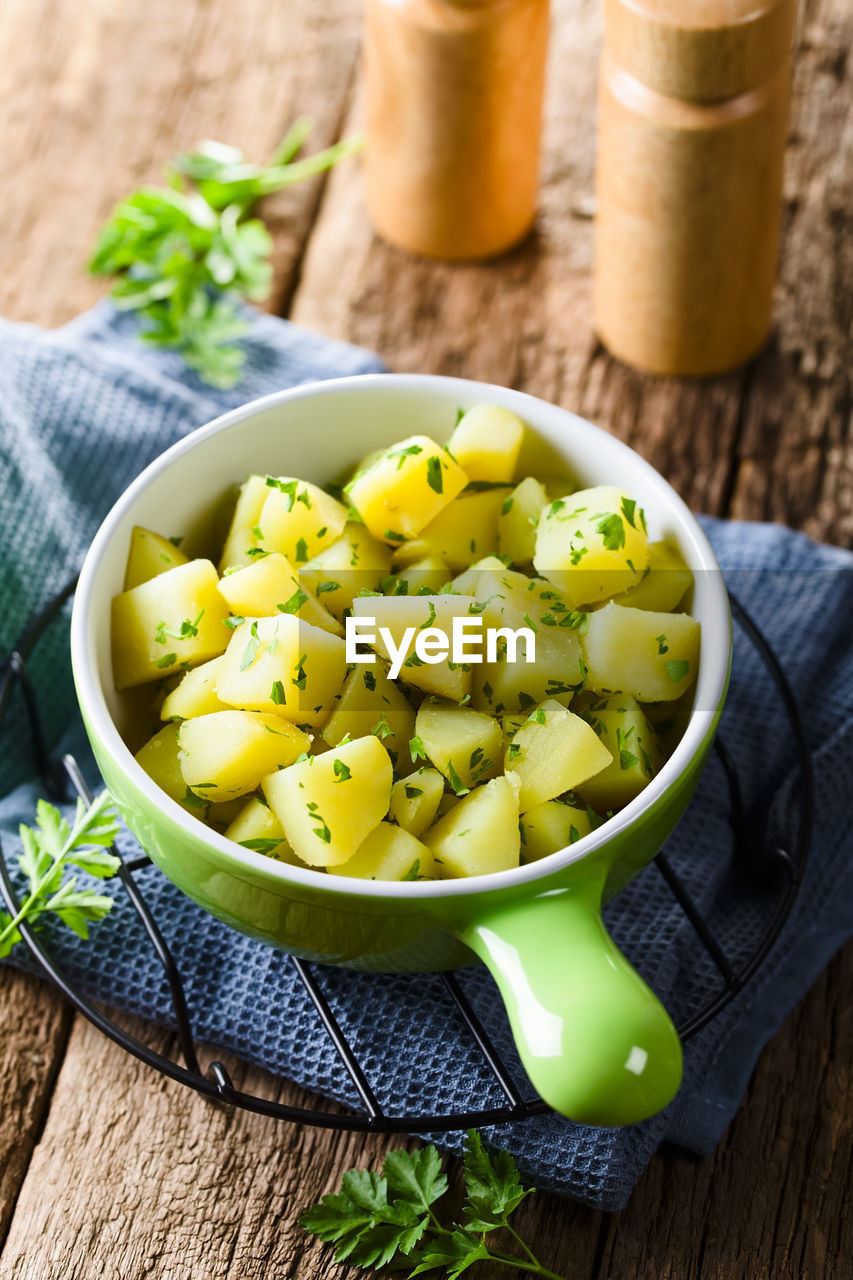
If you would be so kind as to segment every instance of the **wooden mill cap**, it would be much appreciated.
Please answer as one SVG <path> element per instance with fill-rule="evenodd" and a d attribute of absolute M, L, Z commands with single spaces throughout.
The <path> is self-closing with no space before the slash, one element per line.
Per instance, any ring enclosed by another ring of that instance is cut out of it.
<path fill-rule="evenodd" d="M 773 76 L 788 58 L 792 40 L 797 0 L 605 0 L 605 43 L 615 62 L 645 85 L 661 93 L 698 102 L 715 102 L 755 89 Z"/>

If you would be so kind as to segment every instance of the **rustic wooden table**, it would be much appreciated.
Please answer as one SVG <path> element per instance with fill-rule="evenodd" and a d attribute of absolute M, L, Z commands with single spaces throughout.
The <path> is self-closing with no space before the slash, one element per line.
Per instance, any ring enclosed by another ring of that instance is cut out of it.
<path fill-rule="evenodd" d="M 592 187 L 598 0 L 556 0 L 541 216 L 536 233 L 512 255 L 490 267 L 452 267 L 410 260 L 379 242 L 365 223 L 356 164 L 268 201 L 276 243 L 275 310 L 313 328 L 378 349 L 395 369 L 457 374 L 518 386 L 578 411 L 624 438 L 667 475 L 695 509 L 745 518 L 781 520 L 844 546 L 853 544 L 853 457 L 850 368 L 853 309 L 853 114 L 850 97 L 853 14 L 848 0 L 805 0 L 799 30 L 775 338 L 754 367 L 705 384 L 678 384 L 637 375 L 611 361 L 590 332 L 591 224 L 583 215 Z M 289 1128 L 249 1115 L 216 1109 L 122 1055 L 41 983 L 3 970 L 0 981 L 0 1274 L 3 1280 L 199 1280 L 310 1277 L 339 1273 L 295 1224 L 298 1210 L 332 1187 L 350 1164 L 380 1161 L 388 1141 Z M 0 148 L 5 229 L 0 244 L 0 314 L 49 326 L 62 324 L 101 291 L 83 269 L 94 231 L 119 196 L 158 173 L 168 155 L 202 137 L 219 137 L 263 158 L 297 113 L 315 116 L 319 146 L 358 124 L 359 0 L 0 0 L 0 44 L 3 72 Z M 853 1227 L 844 1205 L 851 1164 L 852 947 L 833 962 L 763 1054 L 741 1111 L 714 1157 L 699 1163 L 673 1152 L 655 1158 L 623 1214 L 607 1215 L 543 1195 L 519 1211 L 546 1264 L 574 1278 L 824 1279 L 853 1275 Z M 259 1073 L 233 1063 L 234 1076 L 248 1088 L 260 1088 Z M 276 1096 L 298 1100 L 297 1089 L 278 1082 Z"/>

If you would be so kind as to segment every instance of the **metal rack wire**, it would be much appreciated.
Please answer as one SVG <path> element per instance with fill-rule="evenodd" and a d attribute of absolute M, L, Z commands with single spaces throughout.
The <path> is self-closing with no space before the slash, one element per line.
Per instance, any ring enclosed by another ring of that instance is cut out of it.
<path fill-rule="evenodd" d="M 121 1026 L 82 993 L 53 958 L 43 939 L 25 923 L 20 926 L 22 938 L 44 975 L 51 979 L 76 1009 L 119 1046 L 155 1070 L 213 1100 L 283 1120 L 326 1128 L 387 1132 L 437 1132 L 514 1122 L 550 1111 L 546 1103 L 521 1096 L 511 1074 L 452 972 L 441 974 L 448 1000 L 464 1023 L 505 1102 L 499 1106 L 448 1114 L 391 1114 L 380 1105 L 363 1068 L 325 996 L 316 966 L 294 956 L 289 958 L 360 1100 L 361 1110 L 332 1111 L 288 1105 L 239 1090 L 221 1061 L 212 1061 L 205 1072 L 201 1067 L 181 974 L 134 874 L 151 862 L 143 851 L 124 860 L 118 875 L 162 967 L 169 987 L 181 1062 L 160 1053 Z M 767 922 L 751 953 L 736 964 L 730 958 L 665 854 L 659 853 L 653 862 L 720 975 L 720 988 L 678 1025 L 684 1042 L 708 1025 L 749 982 L 768 954 L 792 908 L 804 872 L 813 830 L 814 788 L 809 748 L 793 691 L 774 652 L 750 616 L 735 598 L 730 596 L 734 619 L 758 652 L 772 678 L 789 720 L 797 758 L 800 800 L 796 830 L 787 833 L 787 845 L 761 851 L 757 874 L 767 898 Z M 89 802 L 92 797 L 75 759 L 66 755 L 59 763 L 51 758 L 28 663 L 38 642 L 75 591 L 76 580 L 69 583 L 26 628 L 0 675 L 0 731 L 5 725 L 13 695 L 19 691 L 23 699 L 35 764 L 47 796 L 58 802 L 68 799 L 69 790 Z M 741 864 L 755 860 L 737 770 L 719 736 L 714 746 L 728 783 L 734 856 Z M 20 907 L 4 854 L 0 847 L 0 895 L 13 915 Z"/>

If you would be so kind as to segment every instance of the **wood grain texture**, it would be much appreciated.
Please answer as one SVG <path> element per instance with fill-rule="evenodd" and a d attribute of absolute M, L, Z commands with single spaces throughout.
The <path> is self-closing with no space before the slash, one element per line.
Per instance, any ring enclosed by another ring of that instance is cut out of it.
<path fill-rule="evenodd" d="M 337 137 L 355 72 L 360 34 L 357 0 L 242 0 L 237 4 L 222 0 L 89 0 L 4 0 L 0 7 L 0 64 L 3 68 L 0 161 L 5 213 L 0 280 L 0 314 L 49 326 L 63 323 L 104 293 L 105 284 L 86 275 L 86 265 L 97 230 L 115 203 L 142 182 L 160 181 L 170 156 L 210 137 L 241 147 L 251 160 L 266 160 L 297 115 L 309 115 L 317 124 L 306 150 L 318 149 Z M 321 177 L 271 197 L 264 209 L 276 241 L 273 307 L 286 305 L 323 183 Z"/>
<path fill-rule="evenodd" d="M 0 1139 L 0 1248 L 4 1238 L 21 1185 L 26 1175 L 34 1147 L 49 1106 L 56 1075 L 64 1053 L 71 1024 L 71 1013 L 62 998 L 49 986 L 5 967 L 0 970 Z"/>
<path fill-rule="evenodd" d="M 650 458 L 697 509 L 785 521 L 840 542 L 853 542 L 853 463 L 849 369 L 853 271 L 850 67 L 853 21 L 847 0 L 806 0 L 800 29 L 775 340 L 754 367 L 710 383 L 678 383 L 640 376 L 610 359 L 590 328 L 592 140 L 598 31 L 596 0 L 555 0 L 542 209 L 536 233 L 508 258 L 487 267 L 450 267 L 411 259 L 378 242 L 363 216 L 355 166 L 276 198 L 270 207 L 279 253 L 275 303 L 311 327 L 379 349 L 393 367 L 490 379 L 544 395 L 601 423 Z M 0 1119 L 0 1229 L 18 1197 L 0 1264 L 0 1280 L 219 1280 L 298 1280 L 343 1275 L 295 1224 L 298 1210 L 337 1184 L 345 1167 L 379 1163 L 389 1140 L 304 1130 L 213 1107 L 133 1062 L 78 1019 L 65 1048 L 68 1017 L 38 983 L 5 975 L 0 986 L 0 1103 L 11 1098 L 19 1128 Z M 50 324 L 66 319 L 99 292 L 80 272 L 94 230 L 118 195 L 156 172 L 169 152 L 203 135 L 222 136 L 261 156 L 297 111 L 310 111 L 319 119 L 318 145 L 360 120 L 351 96 L 358 20 L 357 0 L 293 1 L 109 1 L 0 0 L 0 50 L 10 108 L 0 114 L 0 153 L 7 193 L 0 313 Z M 844 1199 L 853 1159 L 850 1111 L 853 1028 L 844 993 L 850 989 L 853 947 L 828 969 L 761 1058 L 744 1106 L 713 1158 L 699 1163 L 670 1152 L 655 1158 L 624 1213 L 610 1218 L 548 1195 L 521 1208 L 520 1225 L 538 1244 L 544 1262 L 574 1280 L 843 1280 L 853 1248 Z M 298 1102 L 297 1089 L 232 1063 L 238 1082 Z"/>

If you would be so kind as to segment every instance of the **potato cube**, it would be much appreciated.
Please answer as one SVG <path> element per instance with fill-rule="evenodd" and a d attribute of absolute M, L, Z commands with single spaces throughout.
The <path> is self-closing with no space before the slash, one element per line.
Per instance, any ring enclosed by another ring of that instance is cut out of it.
<path fill-rule="evenodd" d="M 339 622 L 317 599 L 297 575 L 285 557 L 278 553 L 270 553 L 227 575 L 220 581 L 219 588 L 231 611 L 237 615 L 257 617 L 271 616 L 277 613 L 294 614 L 304 621 L 336 635 L 341 635 L 343 630 Z"/>
<path fill-rule="evenodd" d="M 217 657 L 189 671 L 181 678 L 180 683 L 166 697 L 160 709 L 160 718 L 165 721 L 174 720 L 185 720 L 223 710 L 229 710 L 229 706 L 218 697 L 216 683 L 222 664 L 222 657 Z"/>
<path fill-rule="evenodd" d="M 611 763 L 599 773 L 579 785 L 578 790 L 583 800 L 602 812 L 619 809 L 635 798 L 644 788 L 656 772 L 660 758 L 660 750 L 656 734 L 635 699 L 624 693 L 602 697 L 586 695 L 578 704 L 578 712 L 591 726 L 612 755 Z"/>
<path fill-rule="evenodd" d="M 293 852 L 286 840 L 280 823 L 266 803 L 255 796 L 243 803 L 240 811 L 225 831 L 226 837 L 249 849 L 290 865 L 304 865 Z"/>
<path fill-rule="evenodd" d="M 442 641 L 446 653 L 452 641 L 453 618 L 470 617 L 469 607 L 475 604 L 472 598 L 448 594 L 435 596 L 401 597 L 368 596 L 356 599 L 353 604 L 353 618 L 374 619 L 374 624 L 362 623 L 360 641 L 362 651 L 367 643 L 392 664 L 391 671 L 396 670 L 391 654 L 399 667 L 399 679 L 424 691 L 459 702 L 471 689 L 471 666 L 467 663 L 453 664 L 449 658 L 440 656 Z M 425 638 L 435 642 L 430 662 L 423 661 L 414 650 L 419 632 L 429 633 Z"/>
<path fill-rule="evenodd" d="M 519 865 L 520 836 L 519 832 L 517 788 L 512 777 L 500 776 L 476 788 L 457 803 L 424 834 L 424 842 L 431 848 L 441 878 L 456 878 L 508 870 Z"/>
<path fill-rule="evenodd" d="M 590 615 L 583 645 L 589 670 L 588 687 L 602 692 L 620 691 L 628 693 L 641 702 L 671 701 L 680 697 L 693 685 L 698 669 L 700 638 L 700 625 L 686 613 L 660 613 L 618 605 L 612 602 Z"/>
<path fill-rule="evenodd" d="M 419 559 L 427 555 L 438 557 L 453 570 L 461 570 L 498 548 L 498 520 L 504 502 L 511 492 L 508 486 L 480 491 L 465 492 L 444 508 L 420 533 L 415 545 L 420 551 Z"/>
<path fill-rule="evenodd" d="M 188 563 L 188 557 L 170 540 L 152 531 L 137 525 L 132 531 L 123 587 L 125 591 L 129 590 L 160 575 L 170 569 Z"/>
<path fill-rule="evenodd" d="M 498 521 L 498 548 L 501 555 L 508 556 L 514 564 L 528 564 L 532 562 L 535 551 L 537 528 L 542 511 L 548 504 L 547 494 L 542 484 L 533 477 L 526 477 L 516 487 L 509 496 L 504 499 Z"/>
<path fill-rule="evenodd" d="M 345 492 L 374 537 L 394 545 L 416 536 L 467 484 L 467 475 L 442 447 L 428 437 L 419 435 L 407 438 L 386 451 L 347 485 Z"/>
<path fill-rule="evenodd" d="M 553 501 L 542 513 L 538 524 L 534 560 L 535 569 L 556 585 L 574 608 L 599 602 L 636 584 L 648 564 L 648 551 L 643 510 L 623 490 L 610 486 L 599 486 Z"/>
<path fill-rule="evenodd" d="M 527 723 L 517 730 L 506 752 L 505 767 L 518 775 L 521 785 L 518 807 L 522 813 L 573 788 L 601 771 L 611 762 L 611 754 L 588 724 L 553 699 L 548 699 L 532 712 Z"/>
<path fill-rule="evenodd" d="M 591 831 L 593 826 L 589 813 L 584 809 L 569 805 L 557 800 L 549 800 L 528 810 L 521 818 L 521 862 L 525 864 L 538 860 L 573 844 Z"/>
<path fill-rule="evenodd" d="M 454 791 L 460 793 L 493 776 L 502 769 L 503 733 L 498 720 L 470 708 L 425 700 L 418 711 L 415 724 L 415 733 L 429 759 L 448 780 Z"/>
<path fill-rule="evenodd" d="M 269 494 L 262 508 L 258 522 L 260 533 L 259 543 L 267 552 L 279 552 L 297 568 L 335 542 L 344 529 L 347 519 L 347 509 L 315 484 L 293 478 L 266 478 Z"/>
<path fill-rule="evenodd" d="M 444 793 L 445 779 L 436 769 L 423 767 L 406 778 L 401 778 L 393 784 L 390 806 L 390 817 L 401 827 L 415 836 L 421 836 L 434 820 Z"/>
<path fill-rule="evenodd" d="M 217 694 L 226 703 L 241 708 L 281 715 L 298 724 L 316 726 L 324 723 L 331 710 L 335 695 L 340 691 L 346 672 L 345 644 L 342 639 L 300 620 L 292 614 L 281 614 L 276 617 L 246 618 L 234 631 L 224 656 L 217 682 Z"/>
<path fill-rule="evenodd" d="M 388 678 L 385 665 L 378 661 L 369 665 L 356 665 L 347 676 L 333 710 L 322 730 L 322 739 L 331 746 L 336 746 L 346 736 L 354 738 L 375 734 L 383 744 L 395 768 L 401 773 L 409 773 L 412 767 L 409 744 L 415 730 L 415 712 L 398 686 Z"/>
<path fill-rule="evenodd" d="M 250 475 L 241 487 L 220 561 L 220 574 L 230 567 L 248 565 L 254 562 L 250 552 L 258 548 L 258 523 L 262 509 L 270 491 L 266 484 L 265 477 L 260 475 Z"/>
<path fill-rule="evenodd" d="M 369 735 L 338 746 L 323 755 L 310 757 L 263 779 L 263 791 L 289 842 L 296 854 L 311 866 L 337 866 L 348 860 L 388 812 L 392 783 L 392 765 L 387 752 L 377 737 Z"/>
<path fill-rule="evenodd" d="M 245 796 L 239 796 L 232 799 L 210 804 L 205 819 L 206 824 L 223 834 L 245 806 L 247 802 Z"/>
<path fill-rule="evenodd" d="M 182 775 L 179 763 L 178 723 L 167 725 L 154 735 L 136 754 L 135 759 L 150 778 L 172 799 L 188 812 L 202 819 L 206 816 L 209 808 L 207 800 L 190 791 Z"/>
<path fill-rule="evenodd" d="M 218 803 L 256 790 L 263 778 L 274 770 L 290 764 L 310 746 L 310 738 L 283 717 L 229 709 L 182 722 L 178 728 L 179 760 L 182 775 L 190 790 L 210 801 Z"/>
<path fill-rule="evenodd" d="M 119 690 L 157 680 L 173 671 L 195 666 L 222 653 L 228 643 L 229 631 L 224 625 L 227 608 L 218 590 L 218 576 L 211 561 L 198 559 L 181 565 L 114 597 L 112 601 L 111 634 L 114 683 Z"/>
<path fill-rule="evenodd" d="M 679 605 L 693 582 L 692 574 L 678 549 L 670 543 L 660 541 L 649 543 L 648 548 L 649 557 L 646 571 L 638 584 L 614 598 L 614 603 L 630 607 L 658 612 L 671 612 Z"/>
<path fill-rule="evenodd" d="M 521 419 L 511 411 L 495 405 L 480 404 L 467 411 L 458 422 L 448 444 L 448 449 L 471 481 L 510 481 L 514 478 L 516 464 L 523 440 L 525 428 Z"/>
<path fill-rule="evenodd" d="M 450 581 L 451 575 L 445 563 L 438 556 L 426 556 L 413 562 L 395 574 L 381 580 L 380 587 L 386 595 L 412 595 L 436 593 Z"/>
<path fill-rule="evenodd" d="M 431 850 L 413 835 L 400 827 L 383 821 L 369 834 L 353 855 L 345 863 L 328 868 L 332 874 L 348 877 L 376 880 L 417 881 L 437 878 L 437 871 Z"/>
<path fill-rule="evenodd" d="M 379 588 L 380 579 L 388 573 L 391 562 L 391 551 L 387 545 L 375 540 L 364 525 L 350 520 L 346 525 L 342 534 L 334 543 L 321 551 L 299 570 L 300 582 L 313 592 L 325 607 L 341 621 L 345 611 L 351 608 L 353 600 L 362 590 L 375 590 Z"/>

